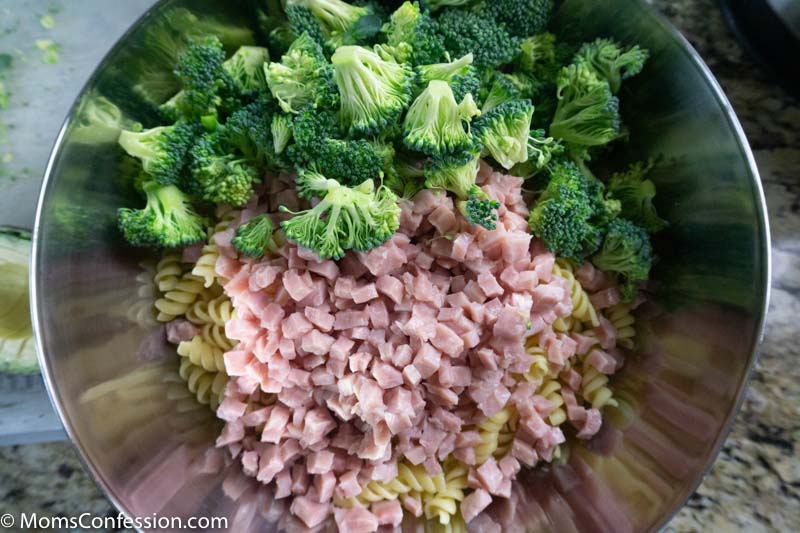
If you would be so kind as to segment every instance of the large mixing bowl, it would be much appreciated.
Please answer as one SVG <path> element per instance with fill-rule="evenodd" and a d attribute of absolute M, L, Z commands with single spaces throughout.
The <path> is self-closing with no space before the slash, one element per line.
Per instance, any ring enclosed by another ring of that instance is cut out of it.
<path fill-rule="evenodd" d="M 626 83 L 621 99 L 631 140 L 613 153 L 621 161 L 661 156 L 655 175 L 659 211 L 672 225 L 658 237 L 652 300 L 637 312 L 640 347 L 613 382 L 620 407 L 608 409 L 604 431 L 589 444 L 572 447 L 567 464 L 521 475 L 510 500 L 498 502 L 487 512 L 504 530 L 613 531 L 649 531 L 663 526 L 690 495 L 712 463 L 737 413 L 762 334 L 769 284 L 769 237 L 763 195 L 751 151 L 728 101 L 699 56 L 674 29 L 641 0 L 566 0 L 555 21 L 559 32 L 582 41 L 602 35 L 645 46 L 653 55 L 642 75 Z M 148 12 L 116 46 L 95 72 L 61 132 L 48 168 L 37 215 L 32 284 L 32 306 L 41 362 L 52 400 L 84 462 L 114 503 L 131 516 L 224 516 L 233 530 L 276 530 L 296 526 L 283 500 L 273 501 L 269 492 L 243 476 L 212 447 L 217 426 L 209 409 L 196 403 L 176 374 L 177 358 L 147 311 L 153 294 L 148 256 L 127 246 L 115 230 L 116 207 L 135 204 L 130 182 L 132 170 L 124 163 L 111 133 L 83 128 L 79 112 L 102 94 L 147 126 L 153 122 L 131 96 L 139 68 L 128 68 L 138 60 L 157 62 L 157 52 L 145 38 L 146 29 L 162 20 L 168 10 L 180 6 L 246 25 L 256 17 L 238 12 L 240 3 L 166 0 Z"/>

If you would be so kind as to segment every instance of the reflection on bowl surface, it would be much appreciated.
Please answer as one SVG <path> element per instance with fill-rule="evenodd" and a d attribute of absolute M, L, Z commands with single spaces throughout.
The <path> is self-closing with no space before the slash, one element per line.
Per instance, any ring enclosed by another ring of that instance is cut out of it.
<path fill-rule="evenodd" d="M 687 43 L 641 0 L 566 0 L 556 18 L 558 32 L 584 41 L 602 35 L 645 45 L 653 56 L 645 72 L 624 87 L 624 120 L 634 134 L 622 151 L 637 159 L 660 155 L 663 163 L 651 177 L 659 188 L 659 211 L 672 225 L 655 242 L 660 261 L 653 274 L 657 287 L 651 300 L 636 312 L 639 349 L 612 380 L 619 405 L 607 410 L 605 427 L 589 444 L 573 446 L 565 464 L 520 475 L 508 500 L 498 501 L 469 525 L 477 531 L 645 531 L 660 528 L 688 497 L 716 455 L 740 401 L 763 325 L 769 274 L 769 239 L 762 194 L 750 151 L 726 99 Z M 117 505 L 133 516 L 226 516 L 232 531 L 302 529 L 289 512 L 286 500 L 273 498 L 270 490 L 247 477 L 213 445 L 219 423 L 183 386 L 174 349 L 164 343 L 162 330 L 145 313 L 156 293 L 141 281 L 148 279 L 146 257 L 128 248 L 116 233 L 116 206 L 130 204 L 130 176 L 113 136 L 87 135 L 77 120 L 68 121 L 51 160 L 37 219 L 33 297 L 34 317 L 47 384 L 69 433 L 97 478 Z M 158 22 L 167 10 L 180 6 L 233 21 L 243 17 L 223 2 L 163 1 L 134 27 L 99 67 L 77 107 L 100 94 L 146 126 L 154 122 L 135 101 L 136 71 L 125 68 L 133 54 L 145 58 L 158 53 L 143 39 L 143 29 Z M 209 400 L 221 384 L 198 381 L 196 386 Z M 403 527 L 422 528 L 411 519 Z"/>

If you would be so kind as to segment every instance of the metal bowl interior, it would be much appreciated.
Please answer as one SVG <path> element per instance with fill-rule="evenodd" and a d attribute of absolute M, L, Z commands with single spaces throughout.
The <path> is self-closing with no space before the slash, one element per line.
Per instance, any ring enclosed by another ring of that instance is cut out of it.
<path fill-rule="evenodd" d="M 495 503 L 487 513 L 505 529 L 576 531 L 656 531 L 681 507 L 712 463 L 737 412 L 762 333 L 769 287 L 769 236 L 763 196 L 753 158 L 737 119 L 716 81 L 686 41 L 642 0 L 565 0 L 555 21 L 560 34 L 583 40 L 605 35 L 647 47 L 653 55 L 643 74 L 625 84 L 621 98 L 624 120 L 632 135 L 610 155 L 617 164 L 658 155 L 661 159 L 655 174 L 658 209 L 672 224 L 655 242 L 659 257 L 651 300 L 637 312 L 639 347 L 612 382 L 620 405 L 607 410 L 604 431 L 589 444 L 573 446 L 565 465 L 521 474 L 510 499 Z M 178 6 L 244 24 L 255 19 L 235 12 L 236 3 L 165 0 L 146 14 L 110 52 L 88 83 L 59 136 L 48 167 L 37 215 L 32 273 L 32 307 L 41 363 L 50 395 L 70 437 L 97 481 L 120 509 L 132 516 L 226 516 L 232 529 L 280 530 L 293 525 L 285 504 L 227 462 L 212 447 L 218 427 L 210 410 L 195 403 L 178 377 L 175 351 L 163 342 L 162 330 L 139 311 L 151 304 L 154 293 L 145 280 L 154 258 L 127 247 L 116 232 L 116 208 L 135 203 L 130 174 L 113 139 L 87 135 L 79 129 L 78 111 L 100 93 L 147 126 L 152 120 L 134 100 L 138 69 L 129 68 L 136 58 L 157 61 L 157 52 L 145 38 L 146 30 Z"/>

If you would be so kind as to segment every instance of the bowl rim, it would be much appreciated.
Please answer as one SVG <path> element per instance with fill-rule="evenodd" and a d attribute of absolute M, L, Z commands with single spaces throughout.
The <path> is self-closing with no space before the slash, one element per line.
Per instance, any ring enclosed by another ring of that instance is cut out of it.
<path fill-rule="evenodd" d="M 708 85 L 734 136 L 753 185 L 756 216 L 760 223 L 762 277 L 760 289 L 762 302 L 755 325 L 753 339 L 749 348 L 750 354 L 746 372 L 739 386 L 731 408 L 712 446 L 712 451 L 677 505 L 653 524 L 649 531 L 660 531 L 680 512 L 708 474 L 716 461 L 741 409 L 747 389 L 752 379 L 763 341 L 767 314 L 769 306 L 772 270 L 770 226 L 763 187 L 756 161 L 744 130 L 727 96 L 709 67 L 689 41 L 660 11 L 644 0 L 635 0 L 640 8 L 663 32 L 671 37 Z M 120 513 L 126 516 L 132 516 L 105 479 L 102 473 L 84 452 L 81 442 L 69 417 L 61 405 L 61 400 L 43 348 L 44 331 L 41 325 L 43 319 L 39 305 L 40 228 L 47 194 L 54 181 L 53 171 L 61 153 L 65 136 L 83 97 L 119 50 L 123 49 L 128 38 L 174 0 L 158 0 L 134 21 L 103 57 L 82 87 L 68 111 L 53 145 L 45 170 L 38 198 L 32 235 L 33 242 L 30 266 L 30 308 L 37 356 L 50 402 L 60 420 L 72 446 L 85 470 L 89 472 L 94 482 Z"/>

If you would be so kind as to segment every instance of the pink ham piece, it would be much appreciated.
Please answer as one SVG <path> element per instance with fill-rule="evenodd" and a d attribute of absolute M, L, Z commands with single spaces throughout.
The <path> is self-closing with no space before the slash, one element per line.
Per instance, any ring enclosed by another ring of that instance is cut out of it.
<path fill-rule="evenodd" d="M 334 508 L 334 517 L 340 533 L 370 533 L 378 530 L 379 525 L 378 518 L 361 505 L 356 505 L 349 509 Z"/>
<path fill-rule="evenodd" d="M 400 525 L 402 521 L 403 513 L 401 505 L 399 501 L 396 500 L 392 501 L 384 501 L 373 503 L 371 506 L 371 511 L 377 519 L 379 525 L 383 525 L 395 527 Z"/>
<path fill-rule="evenodd" d="M 478 489 L 467 495 L 461 503 L 461 513 L 465 522 L 469 523 L 491 503 L 492 497 L 485 489 Z"/>

